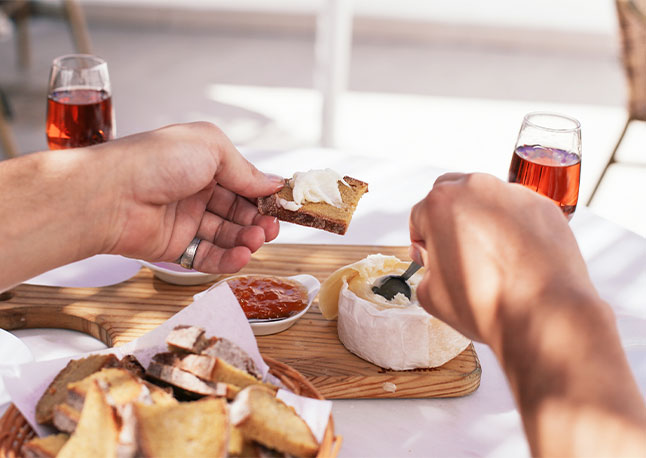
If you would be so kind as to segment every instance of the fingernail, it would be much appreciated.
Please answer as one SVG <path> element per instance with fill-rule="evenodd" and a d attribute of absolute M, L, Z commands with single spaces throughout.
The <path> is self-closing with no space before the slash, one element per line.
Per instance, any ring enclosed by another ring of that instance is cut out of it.
<path fill-rule="evenodd" d="M 283 187 L 285 183 L 284 178 L 278 175 L 269 173 L 265 173 L 265 175 L 269 181 L 273 184 L 276 189 L 279 189 Z"/>
<path fill-rule="evenodd" d="M 421 252 L 422 248 L 418 243 L 414 242 L 410 246 L 409 250 L 409 254 L 412 260 L 418 264 L 423 266 L 424 264 Z"/>

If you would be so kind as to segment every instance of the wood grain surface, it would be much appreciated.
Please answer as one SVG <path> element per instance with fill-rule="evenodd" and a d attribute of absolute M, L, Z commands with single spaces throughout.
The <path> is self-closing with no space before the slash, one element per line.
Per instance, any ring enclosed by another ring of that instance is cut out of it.
<path fill-rule="evenodd" d="M 329 321 L 323 318 L 315 302 L 306 315 L 290 329 L 278 334 L 256 337 L 261 353 L 288 364 L 303 374 L 327 399 L 360 398 L 385 398 L 450 397 L 466 395 L 476 390 L 480 382 L 481 369 L 477 355 L 472 345 L 455 358 L 439 368 L 404 371 L 390 371 L 376 366 L 348 352 L 338 339 L 335 320 Z M 0 299 L 0 327 L 9 330 L 28 328 L 63 328 L 81 331 L 96 337 L 110 346 L 116 346 L 132 340 L 151 330 L 190 303 L 194 294 L 205 289 L 209 285 L 187 286 L 170 285 L 155 278 L 150 270 L 144 268 L 132 279 L 114 286 L 99 288 L 69 288 L 20 285 Z M 254 255 L 252 261 L 242 272 L 289 276 L 304 273 L 315 276 L 322 282 L 336 269 L 375 253 L 391 254 L 407 260 L 407 247 L 324 245 L 268 244 Z"/>

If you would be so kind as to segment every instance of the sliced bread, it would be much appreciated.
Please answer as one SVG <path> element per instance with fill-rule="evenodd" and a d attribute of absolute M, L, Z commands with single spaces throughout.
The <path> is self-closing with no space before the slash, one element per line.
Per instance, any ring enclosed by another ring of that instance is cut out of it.
<path fill-rule="evenodd" d="M 205 355 L 200 355 L 190 354 L 181 358 L 178 364 L 178 368 L 195 375 L 206 381 L 224 383 L 243 388 L 250 385 L 257 384 L 264 384 L 262 381 L 248 373 L 233 366 L 219 358 L 215 358 Z"/>
<path fill-rule="evenodd" d="M 357 205 L 361 197 L 368 192 L 368 183 L 346 176 L 344 180 L 349 186 L 343 185 L 340 181 L 338 185 L 343 204 L 339 207 L 334 206 L 324 202 L 306 202 L 299 208 L 295 210 L 287 210 L 280 202 L 294 203 L 293 191 L 290 185 L 290 180 L 285 180 L 285 187 L 270 196 L 258 198 L 259 213 L 277 217 L 279 220 L 316 228 L 341 235 L 346 233 Z"/>
<path fill-rule="evenodd" d="M 75 431 L 80 418 L 81 410 L 74 407 L 66 403 L 62 403 L 55 406 L 53 412 L 53 424 L 59 431 L 71 434 Z"/>
<path fill-rule="evenodd" d="M 95 380 L 89 387 L 78 424 L 74 433 L 61 449 L 57 457 L 62 458 L 87 457 L 98 458 L 111 458 L 117 456 L 119 429 L 119 419 L 115 410 L 109 403 L 103 391 L 99 386 L 99 382 Z"/>
<path fill-rule="evenodd" d="M 209 356 L 214 358 L 218 358 L 239 369 L 248 373 L 257 378 L 261 378 L 261 373 L 254 361 L 244 350 L 230 340 L 223 338 L 212 337 L 209 341 L 207 345 L 198 353 Z"/>
<path fill-rule="evenodd" d="M 180 355 L 184 353 L 204 354 L 215 358 L 219 358 L 225 361 L 231 365 L 249 373 L 255 377 L 260 378 L 261 374 L 253 360 L 243 349 L 228 339 L 215 337 L 207 338 L 205 335 L 205 330 L 196 326 L 184 326 L 176 326 L 167 336 L 166 343 L 170 352 Z"/>
<path fill-rule="evenodd" d="M 53 412 L 54 406 L 65 401 L 67 394 L 67 384 L 81 380 L 105 367 L 116 367 L 120 362 L 114 354 L 102 354 L 100 355 L 92 355 L 82 359 L 76 360 L 71 360 L 64 369 L 60 371 L 45 391 L 43 395 L 39 400 L 36 407 L 36 421 L 41 424 L 51 424 L 53 417 Z"/>
<path fill-rule="evenodd" d="M 224 397 L 228 399 L 233 399 L 240 389 L 234 386 L 224 383 L 220 383 L 203 380 L 191 373 L 185 371 L 173 365 L 173 361 L 178 361 L 173 354 L 157 354 L 152 360 L 147 369 L 146 375 L 154 379 L 167 384 L 178 390 L 181 397 L 190 398 L 195 398 L 205 396 Z"/>
<path fill-rule="evenodd" d="M 207 345 L 208 340 L 205 336 L 205 330 L 201 328 L 194 326 L 181 325 L 175 327 L 169 334 L 166 339 L 166 343 L 170 351 L 178 352 L 179 351 L 183 351 L 193 353 L 198 353 Z"/>
<path fill-rule="evenodd" d="M 23 456 L 26 458 L 55 458 L 69 438 L 69 435 L 64 433 L 59 433 L 40 438 L 41 437 L 36 437 L 30 440 L 23 445 L 22 450 Z"/>
<path fill-rule="evenodd" d="M 311 457 L 317 454 L 319 445 L 308 425 L 291 407 L 275 397 L 274 393 L 258 385 L 253 385 L 242 390 L 230 406 L 230 416 L 232 424 L 238 427 L 246 438 L 254 440 L 272 449 L 301 457 Z"/>
<path fill-rule="evenodd" d="M 229 430 L 227 406 L 225 399 L 205 398 L 201 400 L 173 405 L 145 405 L 137 403 L 133 404 L 134 414 L 136 419 L 135 436 L 139 456 L 148 457 L 223 457 L 227 455 Z"/>

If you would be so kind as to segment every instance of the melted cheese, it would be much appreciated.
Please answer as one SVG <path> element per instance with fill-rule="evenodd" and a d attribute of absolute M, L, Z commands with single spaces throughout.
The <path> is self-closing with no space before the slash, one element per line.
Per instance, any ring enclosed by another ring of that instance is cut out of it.
<path fill-rule="evenodd" d="M 396 370 L 405 370 L 423 367 L 437 367 L 454 358 L 468 346 L 470 341 L 452 328 L 426 312 L 417 301 L 416 289 L 423 275 L 423 270 L 414 275 L 409 282 L 413 293 L 411 300 L 397 297 L 390 301 L 372 292 L 371 288 L 375 280 L 384 275 L 402 273 L 408 265 L 393 256 L 371 255 L 365 259 L 336 271 L 323 283 L 319 296 L 319 306 L 324 316 L 329 319 L 338 317 L 337 324 L 339 338 L 346 348 L 355 354 L 381 367 Z"/>

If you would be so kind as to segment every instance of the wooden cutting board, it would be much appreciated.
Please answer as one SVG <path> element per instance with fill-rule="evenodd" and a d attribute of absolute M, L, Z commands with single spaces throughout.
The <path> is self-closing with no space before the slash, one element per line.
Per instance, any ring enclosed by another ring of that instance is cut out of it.
<path fill-rule="evenodd" d="M 391 371 L 380 368 L 348 352 L 337 338 L 336 321 L 323 319 L 316 301 L 305 316 L 290 329 L 278 334 L 256 337 L 261 353 L 288 364 L 303 374 L 327 399 L 360 398 L 386 398 L 453 397 L 469 394 L 479 387 L 481 371 L 479 360 L 472 345 L 455 358 L 439 368 L 404 371 Z M 9 330 L 28 328 L 63 328 L 81 331 L 94 336 L 110 346 L 117 346 L 132 340 L 153 329 L 190 303 L 194 294 L 205 289 L 209 285 L 187 286 L 170 285 L 155 278 L 150 270 L 143 268 L 134 278 L 117 285 L 100 288 L 68 288 L 21 285 L 10 291 L 0 303 L 0 327 Z M 408 259 L 406 247 L 323 245 L 292 245 L 268 244 L 258 251 L 242 273 L 256 273 L 286 276 L 304 273 L 312 275 L 322 282 L 336 269 L 375 253 L 396 255 L 401 259 Z"/>

